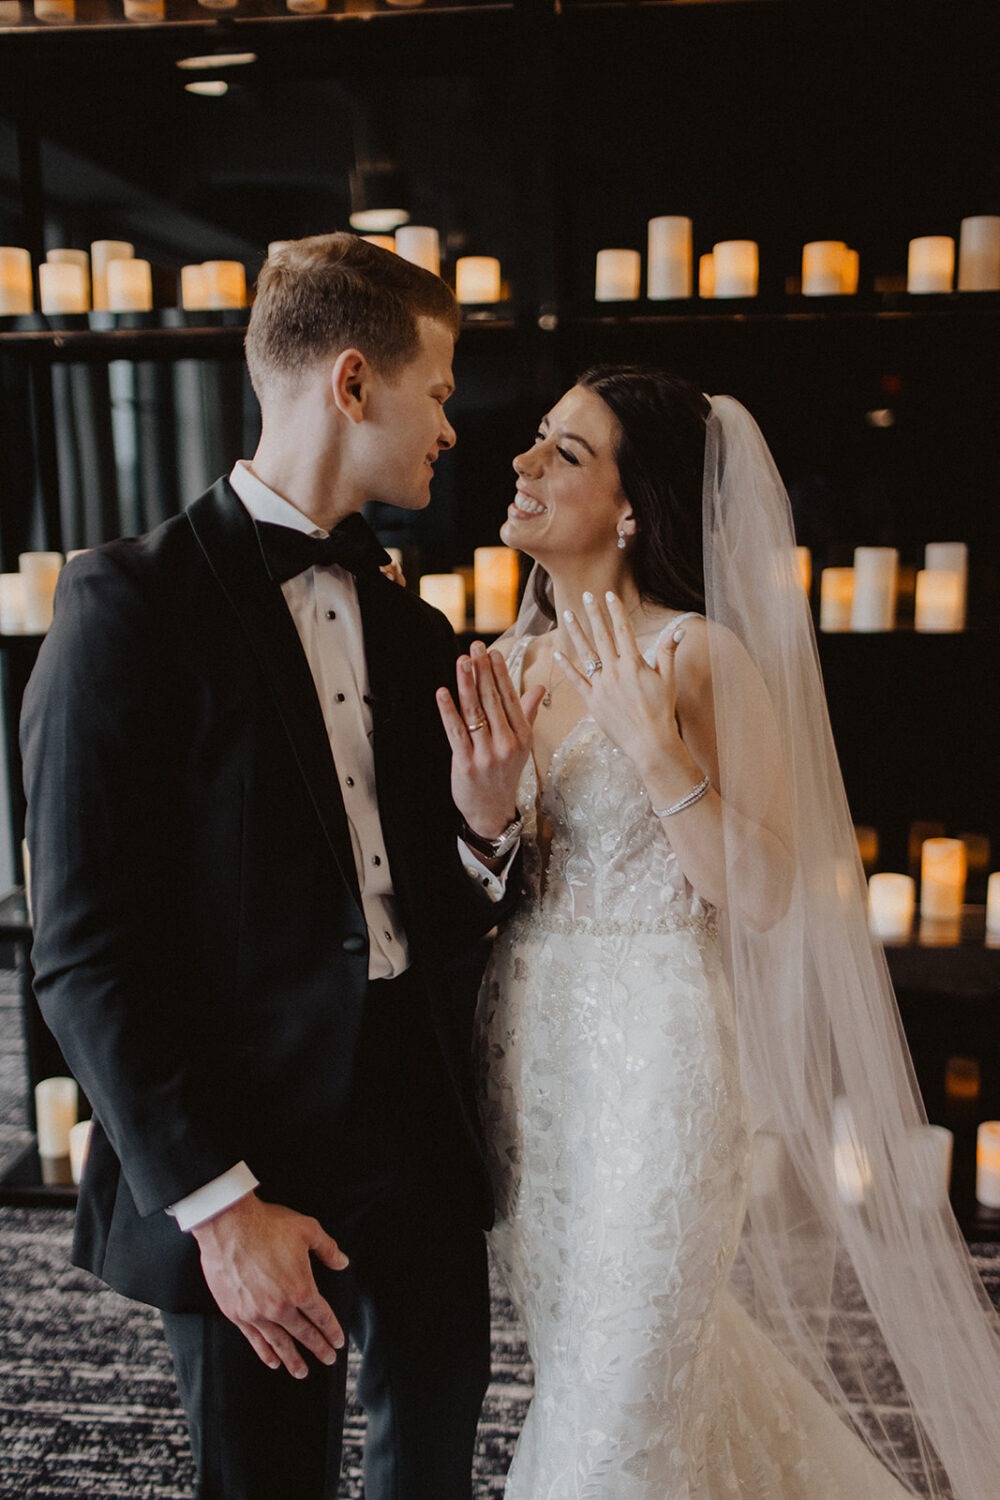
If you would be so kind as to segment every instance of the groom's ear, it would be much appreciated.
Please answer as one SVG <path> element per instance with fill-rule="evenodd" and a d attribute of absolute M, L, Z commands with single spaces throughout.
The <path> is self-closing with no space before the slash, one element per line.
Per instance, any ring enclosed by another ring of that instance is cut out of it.
<path fill-rule="evenodd" d="M 369 363 L 363 353 L 355 348 L 349 348 L 339 354 L 332 368 L 330 377 L 333 400 L 338 410 L 351 422 L 359 423 L 364 416 L 366 386 L 370 371 Z"/>

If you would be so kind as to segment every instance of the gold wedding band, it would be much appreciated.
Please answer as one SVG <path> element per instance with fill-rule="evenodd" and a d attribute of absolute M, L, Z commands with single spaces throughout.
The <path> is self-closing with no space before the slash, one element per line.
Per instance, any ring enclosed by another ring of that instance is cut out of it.
<path fill-rule="evenodd" d="M 481 729 L 486 726 L 488 721 L 485 717 L 483 717 L 473 723 L 466 723 L 467 730 L 471 733 Z"/>

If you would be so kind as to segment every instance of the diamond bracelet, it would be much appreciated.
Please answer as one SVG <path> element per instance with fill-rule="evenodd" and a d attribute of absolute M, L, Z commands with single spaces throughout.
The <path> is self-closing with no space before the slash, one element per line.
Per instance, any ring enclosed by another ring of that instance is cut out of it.
<path fill-rule="evenodd" d="M 654 815 L 659 818 L 664 818 L 672 816 L 684 810 L 704 797 L 709 790 L 711 785 L 709 776 L 706 774 L 700 782 L 695 786 L 681 799 L 667 808 L 662 809 L 652 808 Z"/>

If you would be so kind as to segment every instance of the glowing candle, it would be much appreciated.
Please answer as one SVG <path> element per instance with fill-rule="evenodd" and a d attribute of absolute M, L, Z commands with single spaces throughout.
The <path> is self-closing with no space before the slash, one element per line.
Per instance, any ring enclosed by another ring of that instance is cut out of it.
<path fill-rule="evenodd" d="M 820 630 L 829 632 L 848 631 L 851 627 L 851 617 L 854 588 L 854 568 L 836 567 L 822 570 L 820 580 Z"/>
<path fill-rule="evenodd" d="M 965 218 L 961 222 L 959 249 L 958 290 L 963 291 L 1000 290 L 1000 215 L 982 215 Z"/>
<path fill-rule="evenodd" d="M 475 629 L 484 632 L 499 632 L 509 627 L 516 618 L 519 570 L 517 553 L 505 547 L 481 547 L 474 550 L 474 577 Z"/>
<path fill-rule="evenodd" d="M 641 283 L 641 258 L 638 251 L 630 249 L 603 249 L 597 252 L 595 275 L 595 301 L 626 301 L 639 299 Z"/>
<path fill-rule="evenodd" d="M 682 216 L 659 216 L 649 220 L 647 228 L 647 295 L 652 300 L 690 297 L 692 293 L 692 220 Z"/>
<path fill-rule="evenodd" d="M 948 1203 L 952 1166 L 954 1136 L 951 1131 L 940 1125 L 922 1125 L 911 1129 L 908 1135 L 908 1147 L 914 1174 L 912 1189 L 914 1201 L 918 1207 L 936 1211 Z"/>
<path fill-rule="evenodd" d="M 30 252 L 23 247 L 1 246 L 0 251 L 0 315 L 18 315 L 32 312 L 34 307 Z"/>
<path fill-rule="evenodd" d="M 909 244 L 907 282 L 907 292 L 920 294 L 946 292 L 951 292 L 954 271 L 955 249 L 954 239 L 949 236 L 926 236 L 911 240 Z"/>
<path fill-rule="evenodd" d="M 757 295 L 758 281 L 758 244 L 751 240 L 734 240 L 715 243 L 713 248 L 715 283 L 713 295 L 717 298 L 752 297 Z"/>
<path fill-rule="evenodd" d="M 921 852 L 921 884 L 920 907 L 921 916 L 936 921 L 953 921 L 960 917 L 964 898 L 967 866 L 967 848 L 961 840 L 952 838 L 931 838 L 924 841 Z"/>
<path fill-rule="evenodd" d="M 420 597 L 444 613 L 455 631 L 460 632 L 465 629 L 466 617 L 465 583 L 460 575 L 453 573 L 447 574 L 426 574 L 421 578 L 419 588 Z"/>
<path fill-rule="evenodd" d="M 960 1056 L 952 1056 L 947 1060 L 944 1086 L 946 1098 L 950 1101 L 977 1101 L 980 1095 L 981 1085 L 981 1072 L 979 1063 L 976 1059 Z"/>
<path fill-rule="evenodd" d="M 842 282 L 841 290 L 843 295 L 855 295 L 858 289 L 860 264 L 858 251 L 850 248 L 845 248 L 841 264 Z"/>
<path fill-rule="evenodd" d="M 208 284 L 205 268 L 201 263 L 182 266 L 180 274 L 181 286 L 181 304 L 184 309 L 190 311 L 202 311 L 208 309 Z"/>
<path fill-rule="evenodd" d="M 302 14 L 317 14 L 327 11 L 327 0 L 286 0 L 286 8 L 293 13 Z"/>
<path fill-rule="evenodd" d="M 363 240 L 380 248 L 393 253 L 396 253 L 396 241 L 394 235 L 382 234 L 367 234 L 360 236 Z"/>
<path fill-rule="evenodd" d="M 70 1127 L 68 1140 L 71 1177 L 74 1184 L 80 1184 L 88 1153 L 93 1125 L 92 1119 L 75 1123 Z"/>
<path fill-rule="evenodd" d="M 873 935 L 884 941 L 907 941 L 910 935 L 915 907 L 915 881 L 908 875 L 885 872 L 870 876 L 868 904 L 869 928 Z"/>
<path fill-rule="evenodd" d="M 89 307 L 88 282 L 84 269 L 78 264 L 45 261 L 39 266 L 40 301 L 42 312 L 46 314 L 74 314 L 85 313 Z"/>
<path fill-rule="evenodd" d="M 996 1209 L 1000 1208 L 1000 1122 L 988 1121 L 980 1124 L 977 1131 L 976 1198 L 983 1206 Z"/>
<path fill-rule="evenodd" d="M 873 869 L 878 860 L 879 850 L 879 837 L 877 829 L 868 825 L 854 825 L 854 832 L 860 858 L 866 871 Z"/>
<path fill-rule="evenodd" d="M 165 0 L 123 0 L 124 15 L 127 20 L 137 22 L 146 22 L 163 21 L 165 13 Z"/>
<path fill-rule="evenodd" d="M 90 258 L 87 251 L 74 248 L 62 247 L 50 249 L 47 253 L 46 261 L 53 264 L 66 264 L 78 266 L 83 273 L 86 303 L 85 312 L 90 306 Z"/>
<path fill-rule="evenodd" d="M 890 547 L 857 547 L 854 553 L 854 589 L 850 626 L 853 631 L 873 632 L 892 630 L 895 618 L 898 566 L 898 551 Z"/>
<path fill-rule="evenodd" d="M 57 552 L 27 552 L 19 555 L 19 568 L 22 579 L 24 630 L 28 633 L 45 633 L 52 623 L 54 596 L 59 573 L 63 564 L 63 555 Z"/>
<path fill-rule="evenodd" d="M 41 1080 L 36 1086 L 34 1092 L 38 1154 L 41 1159 L 43 1182 L 48 1183 L 71 1182 L 69 1156 L 69 1132 L 78 1119 L 78 1088 L 75 1080 L 70 1077 L 52 1077 Z"/>
<path fill-rule="evenodd" d="M 990 873 L 987 884 L 986 931 L 992 936 L 1000 936 L 1000 871 Z"/>
<path fill-rule="evenodd" d="M 499 260 L 493 257 L 479 256 L 460 257 L 456 262 L 456 298 L 460 303 L 485 304 L 499 302 L 501 294 L 501 269 Z"/>
<path fill-rule="evenodd" d="M 218 260 L 202 263 L 206 298 L 206 307 L 210 309 L 241 308 L 246 305 L 246 273 L 242 262 Z"/>
<path fill-rule="evenodd" d="M 808 595 L 811 589 L 812 575 L 812 561 L 810 548 L 803 546 L 797 546 L 795 550 L 800 580 L 804 592 Z"/>
<path fill-rule="evenodd" d="M 957 574 L 960 579 L 960 604 L 958 629 L 964 629 L 966 621 L 967 603 L 968 549 L 964 542 L 931 542 L 925 546 L 924 566 L 927 571 L 945 571 Z"/>
<path fill-rule="evenodd" d="M 24 631 L 24 579 L 20 573 L 0 573 L 0 634 L 17 634 Z"/>
<path fill-rule="evenodd" d="M 963 593 L 961 580 L 958 574 L 941 570 L 919 570 L 916 577 L 915 608 L 915 629 L 924 632 L 952 632 L 961 630 Z"/>
<path fill-rule="evenodd" d="M 69 23 L 75 21 L 75 0 L 33 0 L 33 10 L 35 18 L 40 21 L 55 23 Z"/>
<path fill-rule="evenodd" d="M 131 243 L 112 240 L 100 240 L 91 244 L 92 291 L 93 307 L 97 310 L 104 310 L 108 309 L 107 270 L 108 265 L 117 259 L 130 259 L 134 257 L 134 247 Z"/>
<path fill-rule="evenodd" d="M 710 251 L 699 256 L 699 272 L 698 293 L 700 298 L 711 299 L 715 294 L 715 269 L 714 256 Z"/>
<path fill-rule="evenodd" d="M 403 258 L 431 272 L 436 275 L 440 275 L 440 247 L 438 231 L 434 227 L 418 225 L 405 225 L 397 229 L 395 239 L 396 252 Z"/>
<path fill-rule="evenodd" d="M 141 259 L 119 259 L 108 262 L 106 275 L 107 283 L 107 309 L 115 312 L 150 311 L 153 305 L 151 267 L 148 261 Z"/>
<path fill-rule="evenodd" d="M 843 265 L 847 247 L 843 241 L 816 241 L 804 244 L 802 252 L 802 294 L 807 296 L 840 295 L 843 291 Z"/>

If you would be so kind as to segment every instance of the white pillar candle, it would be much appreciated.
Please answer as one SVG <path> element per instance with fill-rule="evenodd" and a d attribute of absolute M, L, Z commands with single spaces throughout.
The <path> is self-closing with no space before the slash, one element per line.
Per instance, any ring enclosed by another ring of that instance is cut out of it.
<path fill-rule="evenodd" d="M 710 251 L 699 256 L 698 294 L 700 298 L 709 299 L 714 298 L 715 292 L 715 270 L 714 255 Z"/>
<path fill-rule="evenodd" d="M 246 275 L 243 263 L 236 261 L 215 260 L 203 262 L 202 267 L 207 308 L 217 310 L 228 308 L 243 308 L 246 304 Z"/>
<path fill-rule="evenodd" d="M 78 1122 L 71 1127 L 69 1133 L 69 1152 L 72 1183 L 79 1185 L 86 1162 L 93 1125 L 92 1119 Z"/>
<path fill-rule="evenodd" d="M 127 20 L 137 22 L 144 22 L 163 21 L 165 14 L 165 0 L 123 0 L 124 15 Z"/>
<path fill-rule="evenodd" d="M 715 243 L 713 249 L 715 285 L 713 295 L 717 298 L 752 297 L 757 295 L 759 261 L 757 243 L 751 240 L 734 240 Z"/>
<path fill-rule="evenodd" d="M 960 917 L 964 899 L 967 865 L 966 845 L 958 838 L 931 838 L 924 841 L 921 848 L 921 880 L 920 911 L 922 917 L 935 921 L 954 921 Z"/>
<path fill-rule="evenodd" d="M 419 588 L 420 597 L 444 613 L 455 631 L 460 632 L 465 629 L 466 613 L 465 583 L 461 575 L 454 573 L 446 574 L 426 574 L 421 578 Z"/>
<path fill-rule="evenodd" d="M 1000 870 L 990 874 L 987 882 L 986 931 L 992 936 L 1000 937 Z"/>
<path fill-rule="evenodd" d="M 499 260 L 493 257 L 479 256 L 460 257 L 456 262 L 456 297 L 459 303 L 483 304 L 499 302 L 501 293 L 501 268 Z"/>
<path fill-rule="evenodd" d="M 841 265 L 842 281 L 841 292 L 845 295 L 855 295 L 858 289 L 860 264 L 859 253 L 855 250 L 848 247 L 844 252 Z"/>
<path fill-rule="evenodd" d="M 652 300 L 687 298 L 692 295 L 692 220 L 683 216 L 659 216 L 649 220 L 647 228 L 647 296 Z"/>
<path fill-rule="evenodd" d="M 394 253 L 396 252 L 396 240 L 393 235 L 383 234 L 365 234 L 360 236 L 364 241 L 387 251 Z"/>
<path fill-rule="evenodd" d="M 869 881 L 868 909 L 869 929 L 873 935 L 884 941 L 905 942 L 910 937 L 915 908 L 915 882 L 909 875 L 884 872 L 872 875 Z"/>
<path fill-rule="evenodd" d="M 47 261 L 39 265 L 40 302 L 42 312 L 46 314 L 74 314 L 85 313 L 89 307 L 88 283 L 85 271 L 77 264 L 51 262 Z"/>
<path fill-rule="evenodd" d="M 33 12 L 36 20 L 53 23 L 69 23 L 74 21 L 76 13 L 75 0 L 33 0 Z"/>
<path fill-rule="evenodd" d="M 0 251 L 0 315 L 20 315 L 32 312 L 34 307 L 31 262 L 30 252 L 25 248 L 14 246 L 1 246 Z"/>
<path fill-rule="evenodd" d="M 188 311 L 203 311 L 208 309 L 208 279 L 203 265 L 199 263 L 183 266 L 180 273 L 182 308 Z"/>
<path fill-rule="evenodd" d="M 24 579 L 20 573 L 0 574 L 0 634 L 9 635 L 22 633 L 25 629 L 24 620 Z"/>
<path fill-rule="evenodd" d="M 827 632 L 848 631 L 851 627 L 851 617 L 854 588 L 854 568 L 835 567 L 822 570 L 820 580 L 820 629 Z"/>
<path fill-rule="evenodd" d="M 960 579 L 960 604 L 958 629 L 965 629 L 967 606 L 968 549 L 964 542 L 931 542 L 925 546 L 924 565 L 925 569 L 931 571 L 945 571 L 957 574 Z"/>
<path fill-rule="evenodd" d="M 107 266 L 117 259 L 130 259 L 134 257 L 134 247 L 131 243 L 115 240 L 100 240 L 91 243 L 92 306 L 97 310 L 108 310 L 107 275 Z"/>
<path fill-rule="evenodd" d="M 78 1090 L 75 1078 L 58 1076 L 44 1079 L 37 1084 L 34 1091 L 38 1153 L 43 1158 L 69 1158 L 69 1131 L 78 1119 Z"/>
<path fill-rule="evenodd" d="M 943 1126 L 927 1124 L 912 1128 L 908 1135 L 909 1154 L 914 1171 L 912 1187 L 913 1200 L 918 1207 L 930 1210 L 939 1210 L 948 1204 L 951 1178 L 954 1140 L 953 1133 Z"/>
<path fill-rule="evenodd" d="M 108 310 L 116 312 L 140 312 L 151 311 L 153 304 L 151 266 L 145 259 L 119 259 L 109 262 L 106 273 Z"/>
<path fill-rule="evenodd" d="M 431 226 L 415 225 L 405 225 L 397 229 L 395 239 L 396 252 L 403 258 L 427 270 L 436 275 L 440 275 L 440 243 L 437 229 Z"/>
<path fill-rule="evenodd" d="M 960 577 L 956 573 L 940 570 L 919 570 L 916 576 L 915 605 L 915 630 L 925 632 L 954 632 L 961 630 L 962 604 L 962 589 Z"/>
<path fill-rule="evenodd" d="M 802 274 L 801 289 L 804 296 L 842 295 L 843 290 L 843 265 L 847 247 L 844 241 L 816 241 L 806 243 L 802 250 Z"/>
<path fill-rule="evenodd" d="M 812 561 L 810 548 L 803 546 L 796 546 L 796 560 L 800 579 L 803 590 L 808 595 L 811 589 L 812 575 Z"/>
<path fill-rule="evenodd" d="M 1000 1121 L 988 1121 L 980 1124 L 977 1131 L 976 1199 L 983 1207 L 1000 1208 Z"/>
<path fill-rule="evenodd" d="M 890 547 L 857 547 L 854 553 L 854 592 L 851 613 L 851 629 L 855 631 L 874 632 L 892 630 L 895 620 L 898 567 L 898 550 Z"/>
<path fill-rule="evenodd" d="M 603 302 L 629 301 L 639 299 L 641 283 L 641 257 L 638 251 L 631 249 L 603 249 L 597 252 L 595 272 L 595 300 Z"/>
<path fill-rule="evenodd" d="M 872 1175 L 869 1156 L 856 1130 L 851 1110 L 845 1098 L 838 1097 L 834 1102 L 833 1141 L 835 1178 L 838 1197 L 842 1203 L 852 1206 L 861 1206 L 872 1181 Z"/>
<path fill-rule="evenodd" d="M 982 215 L 965 218 L 961 222 L 959 246 L 958 290 L 965 291 L 1000 290 L 1000 215 Z"/>
<path fill-rule="evenodd" d="M 519 575 L 518 554 L 507 547 L 481 547 L 474 550 L 474 573 L 473 578 L 475 627 L 477 631 L 499 632 L 508 628 L 516 618 Z"/>
<path fill-rule="evenodd" d="M 949 236 L 926 236 L 910 240 L 908 255 L 907 292 L 921 294 L 951 292 L 954 272 L 955 248 L 954 239 Z"/>
<path fill-rule="evenodd" d="M 19 569 L 22 577 L 24 630 L 28 633 L 45 633 L 52 623 L 54 596 L 59 573 L 63 564 L 63 555 L 58 552 L 28 552 L 19 555 Z"/>
<path fill-rule="evenodd" d="M 46 252 L 46 261 L 55 264 L 71 264 L 78 265 L 85 271 L 89 282 L 90 266 L 90 258 L 87 251 L 72 247 L 55 247 Z"/>

